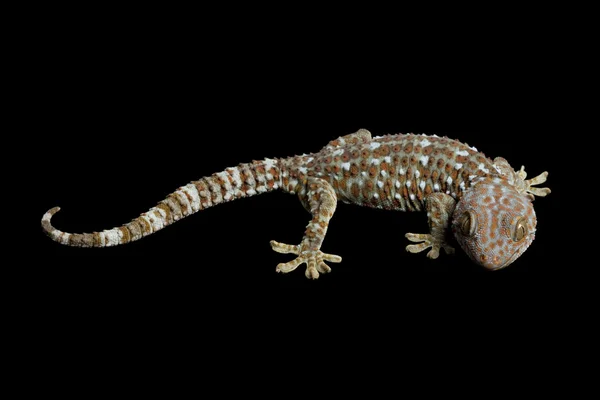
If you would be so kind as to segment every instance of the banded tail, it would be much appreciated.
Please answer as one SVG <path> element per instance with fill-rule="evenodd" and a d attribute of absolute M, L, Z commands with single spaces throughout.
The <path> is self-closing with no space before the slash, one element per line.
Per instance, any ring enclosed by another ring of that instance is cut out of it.
<path fill-rule="evenodd" d="M 173 223 L 198 211 L 232 200 L 272 191 L 281 187 L 281 171 L 280 160 L 266 159 L 265 160 L 242 164 L 190 183 L 173 192 L 151 209 L 125 225 L 100 232 L 76 234 L 63 232 L 51 226 L 51 217 L 61 209 L 56 207 L 49 210 L 43 217 L 41 223 L 43 229 L 48 236 L 55 241 L 65 245 L 81 247 L 105 247 L 128 243 L 149 235 Z"/>

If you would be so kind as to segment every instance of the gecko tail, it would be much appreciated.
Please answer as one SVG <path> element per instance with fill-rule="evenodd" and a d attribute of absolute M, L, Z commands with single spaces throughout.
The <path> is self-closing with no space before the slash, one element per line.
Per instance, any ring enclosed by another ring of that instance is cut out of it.
<path fill-rule="evenodd" d="M 192 182 L 170 194 L 165 199 L 149 210 L 127 224 L 112 229 L 99 232 L 77 234 L 64 232 L 57 229 L 51 224 L 51 219 L 61 208 L 55 207 L 46 212 L 42 218 L 41 224 L 44 231 L 52 240 L 65 245 L 79 247 L 108 247 L 126 243 L 137 240 L 154 233 L 173 223 L 198 211 L 235 199 L 247 197 L 272 191 L 281 187 L 281 170 L 279 160 L 267 159 L 240 165 Z"/>

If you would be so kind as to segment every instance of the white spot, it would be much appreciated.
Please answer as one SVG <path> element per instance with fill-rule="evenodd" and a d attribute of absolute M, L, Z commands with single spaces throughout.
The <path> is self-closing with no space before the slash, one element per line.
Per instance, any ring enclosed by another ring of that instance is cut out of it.
<path fill-rule="evenodd" d="M 263 161 L 265 170 L 267 171 L 276 165 L 276 160 L 267 158 Z M 311 161 L 306 161 L 309 162 Z"/>
<path fill-rule="evenodd" d="M 143 215 L 141 216 L 151 225 L 152 229 L 152 232 L 155 232 L 163 228 L 164 223 L 163 225 L 162 213 L 159 217 L 155 214 L 156 208 L 153 208 Z M 164 214 L 164 210 L 158 210 L 162 211 Z"/>
<path fill-rule="evenodd" d="M 344 149 L 339 149 L 335 150 L 332 154 L 334 156 L 339 156 L 343 154 L 344 153 Z"/>
<path fill-rule="evenodd" d="M 390 156 L 386 156 L 385 158 L 384 156 L 384 161 L 387 163 L 391 163 L 391 158 Z"/>
<path fill-rule="evenodd" d="M 259 193 L 263 193 L 267 192 L 267 190 L 266 186 L 261 186 L 263 185 L 256 187 L 256 191 Z"/>
<path fill-rule="evenodd" d="M 493 164 L 493 166 L 498 173 L 501 174 L 502 174 L 502 171 L 500 167 L 495 164 Z"/>
<path fill-rule="evenodd" d="M 420 176 L 420 171 L 418 170 L 416 170 L 414 174 L 416 178 L 419 178 Z"/>
<path fill-rule="evenodd" d="M 424 155 L 420 157 L 420 161 L 423 166 L 426 166 L 429 160 L 429 156 Z"/>
<path fill-rule="evenodd" d="M 246 177 L 246 183 L 250 186 L 255 186 L 256 184 L 256 182 L 250 168 L 246 167 L 245 169 L 244 167 L 244 173 Z M 209 180 L 209 185 L 213 185 L 212 184 Z M 211 197 L 209 196 L 208 196 L 209 198 Z"/>
<path fill-rule="evenodd" d="M 200 208 L 200 197 L 196 187 L 194 184 L 189 184 L 182 188 L 192 199 L 192 204 L 191 202 L 192 210 L 195 212 L 199 210 Z"/>
<path fill-rule="evenodd" d="M 448 191 L 447 189 L 446 194 L 448 194 L 449 196 L 450 192 L 449 189 Z"/>
<path fill-rule="evenodd" d="M 399 175 L 405 175 L 406 171 L 401 167 L 399 169 Z"/>
<path fill-rule="evenodd" d="M 395 186 L 398 190 L 401 186 L 401 185 L 400 181 L 396 180 L 395 182 Z"/>
<path fill-rule="evenodd" d="M 461 182 L 459 186 L 462 191 L 466 190 L 465 189 L 465 183 L 463 182 Z"/>
<path fill-rule="evenodd" d="M 299 167 L 298 169 L 300 173 L 305 174 L 307 173 L 307 168 L 305 167 Z"/>
<path fill-rule="evenodd" d="M 387 172 L 384 170 L 383 170 L 379 173 L 384 177 L 388 176 L 387 175 Z"/>
<path fill-rule="evenodd" d="M 419 187 L 422 189 L 420 190 L 424 190 L 426 185 L 426 182 L 425 181 L 421 181 L 419 185 Z"/>
<path fill-rule="evenodd" d="M 415 200 L 415 195 L 411 193 L 409 197 L 410 197 L 411 200 Z"/>
<path fill-rule="evenodd" d="M 229 175 L 227 172 L 223 171 L 216 174 L 215 175 L 220 178 L 223 182 L 223 188 L 227 191 L 225 192 L 230 192 L 232 191 L 232 187 L 229 179 Z M 184 189 L 186 188 L 182 188 L 180 189 Z M 198 210 L 193 210 L 196 211 Z"/>
<path fill-rule="evenodd" d="M 429 140 L 425 139 L 423 139 L 420 143 L 421 146 L 424 147 L 428 146 L 432 143 Z"/>
<path fill-rule="evenodd" d="M 226 170 L 233 180 L 236 188 L 241 188 L 243 184 L 238 168 L 227 168 Z M 287 170 L 283 175 L 286 176 L 287 174 Z"/>
<path fill-rule="evenodd" d="M 380 164 L 380 160 L 378 159 L 372 159 L 371 163 L 374 165 L 378 165 Z"/>
<path fill-rule="evenodd" d="M 469 175 L 468 179 L 471 181 L 475 179 L 477 176 L 478 175 Z"/>
<path fill-rule="evenodd" d="M 398 193 L 396 193 L 394 197 L 399 200 L 401 199 L 401 195 Z"/>
<path fill-rule="evenodd" d="M 409 180 L 407 180 L 405 184 L 407 188 L 410 188 L 411 184 L 411 181 Z"/>
<path fill-rule="evenodd" d="M 435 191 L 439 191 L 440 189 L 440 187 L 438 183 L 435 183 L 433 186 L 433 187 Z"/>
<path fill-rule="evenodd" d="M 117 228 L 113 228 L 115 229 L 108 230 L 103 232 L 105 237 L 105 245 L 108 246 L 113 246 L 119 244 L 123 235 L 122 231 Z"/>
<path fill-rule="evenodd" d="M 452 181 L 452 177 L 449 176 L 446 181 L 448 185 L 451 185 L 453 180 Z"/>
<path fill-rule="evenodd" d="M 384 184 L 385 183 L 381 181 L 377 181 L 377 184 L 379 188 L 383 188 Z"/>
<path fill-rule="evenodd" d="M 374 150 L 380 147 L 382 145 L 378 142 L 371 142 L 370 145 L 370 149 Z"/>
<path fill-rule="evenodd" d="M 221 187 L 212 179 L 208 179 L 211 195 L 208 197 L 212 199 L 213 193 L 215 197 L 213 204 L 220 204 L 222 201 Z M 184 215 L 188 215 L 189 213 L 189 208 L 188 210 L 188 214 L 185 214 L 182 209 L 182 214 Z M 185 198 L 185 202 L 187 203 L 187 199 L 186 196 L 182 196 Z M 255 185 L 259 185 L 255 182 L 254 183 Z M 259 181 L 261 180 L 257 178 L 258 182 Z M 264 176 L 262 180 L 264 181 Z"/>
<path fill-rule="evenodd" d="M 385 137 L 382 135 L 378 136 L 376 136 L 371 139 L 379 139 Z"/>
<path fill-rule="evenodd" d="M 69 239 L 71 235 L 70 233 L 63 233 L 62 237 L 61 238 L 61 243 L 64 244 L 68 244 L 69 240 Z"/>
<path fill-rule="evenodd" d="M 364 178 L 365 177 L 367 176 L 367 172 L 366 171 L 362 171 L 361 174 Z"/>
<path fill-rule="evenodd" d="M 192 214 L 193 210 L 189 201 L 188 198 L 183 191 L 179 190 L 177 190 L 174 194 L 176 195 L 179 200 L 181 204 L 185 205 L 185 207 L 181 207 L 182 214 L 186 216 Z M 220 194 L 220 187 L 218 190 L 219 196 Z M 214 185 L 217 186 L 218 189 L 218 185 Z"/>
<path fill-rule="evenodd" d="M 482 171 L 487 174 L 489 173 L 489 170 L 486 168 L 485 167 L 483 163 L 481 163 L 478 165 L 478 169 Z"/>
<path fill-rule="evenodd" d="M 246 193 L 248 196 L 252 196 L 257 194 L 257 192 L 252 188 L 251 188 L 247 190 Z"/>
<path fill-rule="evenodd" d="M 315 159 L 312 157 L 310 157 L 306 159 L 306 163 L 309 163 L 313 161 Z"/>
<path fill-rule="evenodd" d="M 456 151 L 455 154 L 459 156 L 468 156 L 469 154 L 469 152 L 465 150 L 459 150 L 461 151 Z"/>
<path fill-rule="evenodd" d="M 350 162 L 346 162 L 346 163 L 341 164 L 341 167 L 346 170 L 348 171 L 350 170 L 350 166 L 351 166 Z"/>
<path fill-rule="evenodd" d="M 478 151 L 476 147 L 473 146 L 468 148 L 472 149 L 470 150 L 477 152 Z"/>
<path fill-rule="evenodd" d="M 374 198 L 378 199 L 379 198 L 379 194 L 378 193 L 374 193 L 373 196 Z"/>
<path fill-rule="evenodd" d="M 463 164 L 461 163 L 456 163 L 454 166 L 454 167 L 456 170 L 460 170 L 463 166 Z"/>

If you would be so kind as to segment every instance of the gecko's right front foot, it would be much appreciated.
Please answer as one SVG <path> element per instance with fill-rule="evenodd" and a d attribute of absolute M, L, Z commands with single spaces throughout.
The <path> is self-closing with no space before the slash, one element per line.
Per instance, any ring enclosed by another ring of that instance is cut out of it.
<path fill-rule="evenodd" d="M 338 263 L 343 260 L 340 256 L 324 253 L 319 250 L 301 250 L 301 245 L 290 245 L 277 242 L 273 240 L 270 243 L 274 251 L 284 254 L 290 254 L 288 253 L 299 255 L 296 259 L 286 263 L 277 264 L 276 271 L 282 273 L 287 273 L 294 270 L 303 263 L 307 263 L 307 268 L 305 274 L 308 279 L 316 279 L 319 277 L 319 273 L 327 273 L 331 272 L 331 268 L 323 261 Z"/>

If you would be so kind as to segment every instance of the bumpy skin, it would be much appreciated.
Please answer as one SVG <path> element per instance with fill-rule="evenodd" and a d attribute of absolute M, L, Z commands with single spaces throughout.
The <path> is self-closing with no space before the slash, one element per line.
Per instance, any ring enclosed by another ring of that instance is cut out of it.
<path fill-rule="evenodd" d="M 300 245 L 291 245 L 270 241 L 275 252 L 297 254 L 295 260 L 277 265 L 277 271 L 285 273 L 307 263 L 306 276 L 313 279 L 331 270 L 325 262 L 341 262 L 341 257 L 321 252 L 321 246 L 338 200 L 363 206 L 402 211 L 427 211 L 430 234 L 407 233 L 406 237 L 417 244 L 407 245 L 407 250 L 414 253 L 429 249 L 427 257 L 438 258 L 440 248 L 451 254 L 455 250 L 446 240 L 450 226 L 459 244 L 472 260 L 488 269 L 498 269 L 507 266 L 522 254 L 534 238 L 536 219 L 532 204 L 533 195 L 546 196 L 550 189 L 531 187 L 546 181 L 547 172 L 528 181 L 523 167 L 517 173 L 502 157 L 491 160 L 471 146 L 443 137 L 407 134 L 389 135 L 372 138 L 369 131 L 362 129 L 332 141 L 318 153 L 279 159 L 268 159 L 240 165 L 198 180 L 180 188 L 147 212 L 121 227 L 94 233 L 72 234 L 58 231 L 49 222 L 58 207 L 49 210 L 42 219 L 42 228 L 53 240 L 66 245 L 84 247 L 102 247 L 122 244 L 147 236 L 188 215 L 221 203 L 278 189 L 298 196 L 312 216 Z"/>

